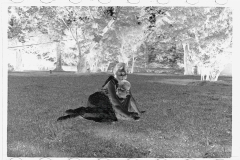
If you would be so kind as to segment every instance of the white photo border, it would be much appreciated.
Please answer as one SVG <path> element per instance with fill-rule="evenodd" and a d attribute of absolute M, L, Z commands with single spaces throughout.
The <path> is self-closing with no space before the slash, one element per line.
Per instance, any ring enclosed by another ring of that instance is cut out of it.
<path fill-rule="evenodd" d="M 238 122 L 240 122 L 239 110 L 240 106 L 238 106 L 239 102 L 239 90 L 240 92 L 239 81 L 240 83 L 238 68 L 240 68 L 239 58 L 240 52 L 238 48 L 239 44 L 240 31 L 239 33 L 240 24 L 239 26 L 240 20 L 239 18 L 240 14 L 240 9 L 237 0 L 1 0 L 1 9 L 0 42 L 0 49 L 1 53 L 0 60 L 0 72 L 1 76 L 0 81 L 0 91 L 2 95 L 0 99 L 1 108 L 0 106 L 1 114 L 0 122 L 1 124 L 1 137 L 0 144 L 2 144 L 2 149 L 0 149 L 1 158 L 4 160 L 27 160 L 31 159 L 38 160 L 45 160 L 49 159 L 54 160 L 79 160 L 90 159 L 95 160 L 99 158 L 43 158 L 39 157 L 31 158 L 25 158 L 21 157 L 17 158 L 7 157 L 7 93 L 8 89 L 7 78 L 7 46 L 8 45 L 7 38 L 7 19 L 8 15 L 7 10 L 8 6 L 72 6 L 76 6 L 80 5 L 87 6 L 174 6 L 197 7 L 231 7 L 233 10 L 233 65 L 233 77 L 232 100 L 233 98 L 232 109 L 233 114 L 232 123 L 233 128 L 232 137 L 232 157 L 229 159 L 240 159 L 240 148 L 239 144 L 240 140 L 240 135 L 239 126 Z M 128 159 L 126 158 L 116 158 L 119 159 Z M 156 158 L 148 158 L 151 159 L 158 159 Z M 193 158 L 185 158 L 188 159 L 195 159 Z M 112 160 L 114 158 L 107 158 Z M 140 159 L 139 157 L 134 159 Z M 222 157 L 217 159 L 223 159 Z M 106 160 L 106 158 L 101 158 Z"/>

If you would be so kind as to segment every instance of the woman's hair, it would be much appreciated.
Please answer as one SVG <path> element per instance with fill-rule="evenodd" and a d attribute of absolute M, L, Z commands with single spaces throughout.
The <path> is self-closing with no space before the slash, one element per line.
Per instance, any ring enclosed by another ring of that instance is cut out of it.
<path fill-rule="evenodd" d="M 121 62 L 122 63 L 117 63 L 113 70 L 113 74 L 115 78 L 116 78 L 118 70 L 119 71 L 120 70 L 124 70 L 126 73 L 126 64 Z"/>

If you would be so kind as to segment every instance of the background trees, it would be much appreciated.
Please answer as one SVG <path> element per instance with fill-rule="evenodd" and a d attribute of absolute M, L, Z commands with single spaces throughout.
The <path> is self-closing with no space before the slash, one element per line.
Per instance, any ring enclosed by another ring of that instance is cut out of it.
<path fill-rule="evenodd" d="M 172 21 L 166 25 L 170 25 L 172 29 L 163 30 L 174 37 L 169 40 L 174 40 L 182 44 L 184 51 L 184 74 L 192 74 L 191 70 L 192 66 L 197 66 L 200 68 L 203 66 L 212 68 L 212 80 L 216 80 L 218 76 L 224 67 L 225 64 L 229 63 L 230 57 L 229 51 L 231 47 L 232 43 L 232 14 L 230 8 L 175 8 L 169 11 L 169 15 L 174 15 L 170 17 Z M 223 63 L 223 58 L 225 60 Z"/>
<path fill-rule="evenodd" d="M 56 71 L 62 71 L 62 65 L 75 66 L 78 72 L 96 72 L 100 70 L 106 71 L 110 64 L 119 61 L 127 63 L 132 73 L 136 67 L 145 68 L 150 68 L 154 67 L 163 68 L 172 68 L 179 69 L 184 68 L 184 74 L 193 74 L 192 68 L 196 65 L 199 69 L 203 66 L 212 68 L 212 80 L 216 80 L 225 65 L 231 61 L 232 29 L 232 9 L 216 7 L 212 8 L 194 7 L 101 7 L 96 6 L 92 7 L 85 6 L 67 7 L 52 7 L 40 6 L 38 7 L 9 7 L 9 28 L 8 33 L 9 43 L 9 47 L 16 55 L 16 59 L 15 70 L 23 70 L 23 65 L 22 54 L 32 54 L 45 61 L 54 64 Z"/>

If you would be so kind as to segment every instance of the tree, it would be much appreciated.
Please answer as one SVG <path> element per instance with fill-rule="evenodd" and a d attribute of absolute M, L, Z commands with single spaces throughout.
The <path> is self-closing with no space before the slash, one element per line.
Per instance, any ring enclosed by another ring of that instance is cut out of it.
<path fill-rule="evenodd" d="M 21 46 L 25 41 L 25 39 L 24 38 L 27 33 L 31 31 L 31 28 L 27 20 L 27 18 L 22 18 L 25 16 L 21 16 L 24 11 L 20 8 L 10 7 L 8 9 L 8 16 L 9 14 L 8 21 L 8 38 L 10 41 L 11 42 L 10 45 L 15 46 Z M 22 54 L 21 49 L 17 48 L 15 49 L 16 53 L 16 65 L 15 70 L 18 71 L 22 71 L 22 65 L 23 67 L 22 60 Z"/>
<path fill-rule="evenodd" d="M 100 51 L 99 48 L 101 48 L 101 43 L 104 36 L 109 30 L 113 24 L 117 17 L 118 7 L 69 7 L 61 10 L 62 11 L 58 14 L 62 14 L 62 20 L 67 27 L 67 29 L 76 43 L 77 48 L 79 53 L 78 56 L 79 59 L 77 67 L 78 72 L 87 72 L 87 64 L 90 64 L 91 69 L 96 68 L 98 61 L 98 57 L 92 58 L 96 55 L 95 53 Z M 88 50 L 82 53 L 82 45 L 88 44 Z"/>
<path fill-rule="evenodd" d="M 232 13 L 230 9 L 228 8 L 210 8 L 212 9 L 208 9 L 208 16 L 204 26 L 203 25 L 195 35 L 199 35 L 196 37 L 197 41 L 200 45 L 198 47 L 201 56 L 200 58 L 208 56 L 209 58 L 205 60 L 205 63 L 209 63 L 207 64 L 211 69 L 211 75 L 210 80 L 213 81 L 217 81 L 220 74 L 223 69 L 224 69 L 225 65 L 231 61 L 231 57 L 232 37 Z M 203 63 L 201 64 L 204 64 L 204 60 Z"/>
<path fill-rule="evenodd" d="M 56 43 L 57 62 L 56 69 L 61 71 L 61 63 L 68 64 L 77 65 L 78 72 L 97 72 L 100 67 L 103 71 L 110 63 L 107 61 L 121 61 L 132 65 L 132 73 L 136 62 L 141 62 L 142 66 L 146 67 L 151 63 L 155 63 L 162 67 L 179 67 L 183 66 L 185 70 L 184 74 L 192 74 L 192 67 L 195 65 L 208 65 L 212 70 L 212 80 L 216 80 L 225 62 L 223 64 L 224 57 L 230 57 L 231 53 L 229 51 L 231 47 L 232 27 L 231 10 L 228 8 L 206 8 L 200 7 L 196 8 L 192 7 L 187 8 L 179 7 L 99 7 L 78 6 L 74 7 L 46 7 L 16 7 L 14 12 L 9 8 L 10 16 L 9 21 L 9 40 L 13 37 L 26 44 L 26 39 L 28 36 L 29 32 L 40 31 L 43 35 L 47 35 L 50 41 Z"/>
<path fill-rule="evenodd" d="M 231 21 L 231 10 L 228 8 L 206 8 L 200 7 L 196 8 L 192 7 L 187 8 L 177 7 L 167 8 L 165 12 L 166 18 L 162 18 L 158 21 L 160 25 L 155 27 L 151 27 L 152 32 L 154 34 L 151 38 L 155 43 L 158 38 L 162 38 L 164 42 L 179 44 L 182 44 L 184 51 L 184 66 L 185 70 L 184 74 L 192 74 L 191 66 L 195 65 L 199 63 L 205 63 L 211 59 L 211 67 L 214 67 L 214 61 L 218 59 L 214 58 L 223 51 L 220 51 L 229 48 L 231 40 L 231 34 L 232 30 Z M 204 57 L 209 57 L 205 60 Z M 220 45 L 224 43 L 227 45 Z M 216 66 L 214 70 L 216 70 Z"/>
<path fill-rule="evenodd" d="M 46 35 L 44 40 L 47 41 L 52 41 L 57 43 L 56 46 L 57 59 L 56 68 L 55 70 L 60 71 L 62 71 L 61 60 L 61 56 L 60 41 L 63 35 L 63 31 L 65 30 L 64 26 L 59 23 L 56 18 L 56 13 L 55 11 L 48 7 L 41 6 L 39 7 L 11 7 L 9 8 L 9 12 L 14 14 L 8 14 L 10 15 L 9 26 L 9 31 L 8 33 L 9 39 L 17 38 L 18 40 L 26 45 L 26 39 L 32 40 L 34 38 L 29 38 L 29 34 L 34 33 L 38 33 L 38 37 L 40 31 L 40 34 Z"/>
<path fill-rule="evenodd" d="M 144 33 L 142 29 L 142 26 L 134 26 L 126 28 L 126 30 L 121 30 L 121 32 L 120 33 L 122 42 L 121 47 L 121 52 L 120 52 L 122 57 L 126 57 L 126 63 L 128 67 L 128 62 L 130 58 L 132 60 L 131 65 L 131 71 L 129 72 L 133 73 L 134 71 L 134 65 L 136 60 L 138 56 L 140 56 L 142 52 L 139 52 L 140 48 L 144 41 Z"/>
<path fill-rule="evenodd" d="M 123 53 L 124 49 L 124 38 L 120 35 L 125 34 L 122 30 L 126 30 L 134 25 L 136 25 L 136 19 L 135 14 L 137 14 L 137 10 L 136 7 L 100 7 L 104 14 L 101 16 L 105 16 L 103 17 L 99 16 L 99 18 L 95 18 L 98 16 L 93 16 L 95 17 L 93 23 L 97 26 L 99 31 L 98 32 L 90 31 L 94 36 L 93 42 L 91 44 L 89 51 L 90 52 L 86 54 L 87 61 L 91 63 L 93 65 L 90 65 L 90 69 L 100 65 L 101 65 L 106 62 L 101 60 L 104 57 L 111 57 L 108 55 L 100 55 L 95 53 L 109 54 L 114 56 L 115 58 L 117 54 L 118 54 L 118 61 L 128 63 L 129 58 L 128 55 L 127 55 Z M 114 53 L 110 52 L 106 52 L 104 53 L 105 50 L 110 50 L 108 49 L 109 47 L 112 52 L 112 49 L 114 49 Z M 106 10 L 108 14 L 108 12 L 111 11 L 110 13 L 114 11 L 115 14 L 106 15 Z M 90 13 L 94 13 L 92 8 Z M 107 23 L 104 21 L 108 20 Z M 103 28 L 104 29 L 99 29 L 99 28 Z M 115 59 L 111 60 L 115 61 Z M 108 65 L 111 63 L 107 63 Z"/>
<path fill-rule="evenodd" d="M 150 63 L 155 62 L 160 63 L 163 65 L 161 66 L 166 66 L 170 63 L 172 67 L 174 65 L 173 64 L 177 62 L 177 59 L 181 58 L 176 53 L 176 49 L 174 50 L 171 48 L 176 48 L 176 43 L 174 39 L 174 37 L 169 36 L 167 30 L 166 32 L 164 26 L 167 24 L 172 23 L 172 21 L 169 12 L 172 8 L 166 7 L 143 7 L 138 18 L 138 23 L 139 23 L 143 26 L 144 34 L 144 52 L 146 61 L 145 66 L 145 67 Z"/>

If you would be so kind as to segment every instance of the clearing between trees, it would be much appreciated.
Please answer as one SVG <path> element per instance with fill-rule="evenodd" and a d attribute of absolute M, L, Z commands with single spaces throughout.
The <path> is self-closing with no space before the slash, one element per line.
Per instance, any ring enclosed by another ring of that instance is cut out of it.
<path fill-rule="evenodd" d="M 59 73 L 48 74 L 49 72 L 29 73 L 22 73 L 10 72 L 8 78 L 8 117 L 7 140 L 7 156 L 12 157 L 94 157 L 124 158 L 128 157 L 147 158 L 201 158 L 205 157 L 210 158 L 227 158 L 231 157 L 232 135 L 232 77 L 219 77 L 219 82 L 200 82 L 200 76 L 130 74 L 128 78 L 132 85 L 132 93 L 139 105 L 141 110 L 146 110 L 139 121 L 119 121 L 115 123 L 99 123 L 79 118 L 75 118 L 60 122 L 56 121 L 58 117 L 64 115 L 64 110 L 85 106 L 89 95 L 98 90 L 107 78 L 109 74 L 87 74 Z"/>

